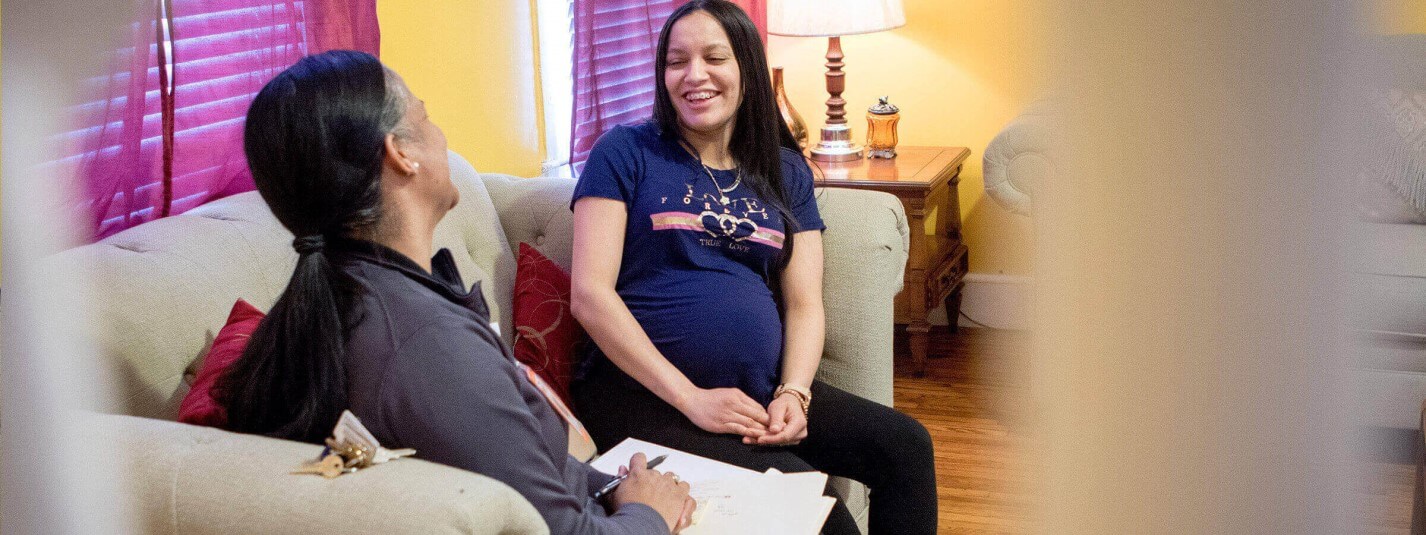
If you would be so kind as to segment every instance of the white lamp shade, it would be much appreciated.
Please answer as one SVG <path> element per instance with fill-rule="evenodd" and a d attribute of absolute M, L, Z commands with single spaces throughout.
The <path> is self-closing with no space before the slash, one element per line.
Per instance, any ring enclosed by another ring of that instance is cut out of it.
<path fill-rule="evenodd" d="M 769 0 L 767 6 L 768 33 L 788 36 L 825 37 L 869 33 L 897 28 L 906 24 L 902 0 Z"/>

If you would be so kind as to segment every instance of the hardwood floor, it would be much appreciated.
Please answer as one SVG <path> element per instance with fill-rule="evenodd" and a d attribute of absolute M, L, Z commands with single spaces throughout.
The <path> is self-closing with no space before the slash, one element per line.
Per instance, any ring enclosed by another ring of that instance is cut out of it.
<path fill-rule="evenodd" d="M 1357 464 L 1351 480 L 1351 493 L 1356 500 L 1351 513 L 1361 527 L 1360 534 L 1407 534 L 1410 530 L 1412 509 L 1411 500 L 1414 488 L 1415 466 L 1409 465 L 1364 461 Z"/>
<path fill-rule="evenodd" d="M 1034 499 L 1029 486 L 1035 473 L 1034 456 L 1029 453 L 1026 371 L 1030 356 L 1030 335 L 1025 332 L 962 328 L 956 336 L 941 328 L 933 330 L 925 377 L 916 378 L 909 373 L 910 358 L 904 334 L 897 335 L 895 389 L 895 406 L 925 424 L 935 441 L 939 504 L 940 533 L 978 534 L 1023 533 L 1038 531 L 1032 519 Z M 1404 534 L 1409 532 L 1414 475 L 1414 465 L 1364 460 L 1356 463 L 1348 483 L 1355 502 L 1348 514 L 1363 534 Z"/>
<path fill-rule="evenodd" d="M 967 328 L 952 336 L 947 329 L 933 329 L 925 377 L 915 378 L 909 373 L 910 359 L 904 335 L 897 336 L 895 388 L 895 406 L 925 424 L 935 443 L 939 506 L 940 532 L 969 534 L 1022 533 L 1033 531 L 1031 520 L 1032 499 L 1028 486 L 1032 472 L 1030 457 L 1023 453 L 1027 420 L 1023 411 L 1026 390 L 1022 372 L 1029 355 L 1029 333 Z"/>

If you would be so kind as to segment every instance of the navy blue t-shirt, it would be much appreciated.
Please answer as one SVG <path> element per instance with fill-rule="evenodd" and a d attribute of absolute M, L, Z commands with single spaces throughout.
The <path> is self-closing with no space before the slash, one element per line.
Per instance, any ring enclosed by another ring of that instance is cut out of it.
<path fill-rule="evenodd" d="M 616 291 L 660 352 L 696 385 L 702 388 L 735 387 L 766 405 L 779 379 L 783 336 L 782 322 L 769 282 L 778 263 L 787 229 L 780 215 L 732 170 L 711 170 L 715 181 L 693 155 L 672 140 L 661 137 L 654 123 L 615 127 L 597 141 L 575 188 L 572 202 L 590 196 L 619 200 L 627 204 L 628 218 Z M 805 161 L 794 151 L 782 149 L 782 171 L 789 211 L 796 220 L 795 231 L 824 230 L 814 197 L 813 177 Z M 589 364 L 622 375 L 597 348 L 591 348 Z"/>

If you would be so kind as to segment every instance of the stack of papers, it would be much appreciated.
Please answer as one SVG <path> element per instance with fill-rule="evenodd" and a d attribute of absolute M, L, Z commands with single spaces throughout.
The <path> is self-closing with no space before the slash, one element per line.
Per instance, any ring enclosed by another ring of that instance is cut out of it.
<path fill-rule="evenodd" d="M 828 475 L 820 472 L 782 473 L 774 469 L 761 473 L 636 439 L 627 439 L 591 463 L 595 469 L 612 474 L 628 462 L 633 454 L 643 452 L 649 460 L 662 454 L 669 457 L 656 469 L 662 472 L 673 472 L 690 485 L 690 494 L 698 503 L 694 524 L 681 533 L 688 535 L 738 533 L 765 534 L 815 535 L 819 532 L 836 500 L 823 494 Z"/>

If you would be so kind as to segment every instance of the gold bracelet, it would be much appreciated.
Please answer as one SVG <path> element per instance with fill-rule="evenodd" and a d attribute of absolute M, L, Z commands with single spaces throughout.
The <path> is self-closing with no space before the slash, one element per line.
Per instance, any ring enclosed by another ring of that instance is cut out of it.
<path fill-rule="evenodd" d="M 774 394 L 774 398 L 780 397 L 783 394 L 792 394 L 797 400 L 806 418 L 808 414 L 811 398 L 810 390 L 795 385 L 787 384 L 782 384 L 777 387 Z"/>

